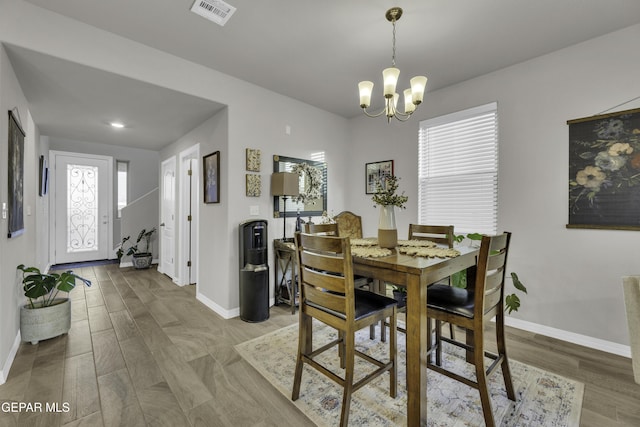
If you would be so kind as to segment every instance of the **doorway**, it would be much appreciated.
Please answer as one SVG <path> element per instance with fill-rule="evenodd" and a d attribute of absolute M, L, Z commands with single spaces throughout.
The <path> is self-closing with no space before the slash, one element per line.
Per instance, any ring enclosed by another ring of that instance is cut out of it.
<path fill-rule="evenodd" d="M 179 252 L 180 266 L 178 270 L 180 280 L 179 285 L 190 285 L 198 283 L 198 246 L 199 248 L 198 235 L 199 220 L 198 211 L 200 189 L 199 144 L 197 144 L 192 147 L 180 153 L 180 209 L 180 230 L 180 236 L 184 236 L 180 239 Z"/>
<path fill-rule="evenodd" d="M 112 157 L 66 152 L 50 151 L 51 176 L 50 215 L 50 228 L 51 238 L 50 257 L 52 264 L 71 263 L 106 259 L 110 257 L 113 246 L 112 226 L 113 174 L 113 161 Z"/>
<path fill-rule="evenodd" d="M 174 282 L 176 277 L 175 264 L 175 198 L 176 158 L 174 155 L 161 163 L 161 177 L 162 175 L 161 188 L 160 236 L 161 256 L 158 271 L 169 276 Z"/>

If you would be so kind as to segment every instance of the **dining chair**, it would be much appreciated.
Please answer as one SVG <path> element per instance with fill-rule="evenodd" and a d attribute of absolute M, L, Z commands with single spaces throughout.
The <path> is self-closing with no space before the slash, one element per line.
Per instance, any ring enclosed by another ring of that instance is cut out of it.
<path fill-rule="evenodd" d="M 408 240 L 429 240 L 438 243 L 447 245 L 449 248 L 453 248 L 454 244 L 454 225 L 445 226 L 414 224 L 409 224 Z"/>
<path fill-rule="evenodd" d="M 476 264 L 475 284 L 469 283 L 467 289 L 438 284 L 431 286 L 428 290 L 427 311 L 429 332 L 432 318 L 436 322 L 435 342 L 431 346 L 431 353 L 435 352 L 436 360 L 435 365 L 430 354 L 427 363 L 428 368 L 466 384 L 479 390 L 486 426 L 494 426 L 494 422 L 487 382 L 487 377 L 494 373 L 497 366 L 501 368 L 508 398 L 515 402 L 515 395 L 508 361 L 504 331 L 504 297 L 505 269 L 510 241 L 511 233 L 506 232 L 497 236 L 483 236 Z M 467 360 L 471 360 L 475 367 L 476 382 L 444 368 L 442 364 L 442 342 L 446 342 L 466 349 L 470 354 Z M 474 336 L 471 342 L 463 343 L 441 336 L 441 322 L 446 322 L 463 327 Z M 484 326 L 495 316 L 495 324 L 497 348 L 497 355 L 484 350 Z M 485 356 L 493 361 L 489 367 L 485 368 Z"/>
<path fill-rule="evenodd" d="M 447 245 L 449 248 L 453 248 L 454 244 L 454 226 L 452 225 L 447 226 L 437 225 L 409 224 L 408 239 L 411 240 L 428 240 L 435 243 Z M 450 277 L 448 277 L 438 282 L 438 284 L 442 284 L 451 285 Z M 454 329 L 453 324 L 449 326 L 450 337 L 454 339 Z"/>
<path fill-rule="evenodd" d="M 342 211 L 333 218 L 335 220 L 338 227 L 338 234 L 340 237 L 363 238 L 362 225 L 362 220 L 360 216 L 350 211 Z M 355 287 L 386 295 L 386 285 L 367 277 L 355 275 Z M 375 327 L 373 324 L 370 328 L 370 338 L 375 340 Z M 381 339 L 384 343 L 386 339 L 384 325 L 381 325 Z"/>
<path fill-rule="evenodd" d="M 397 354 L 395 329 L 396 325 L 396 301 L 387 297 L 355 288 L 353 282 L 353 268 L 349 238 L 296 233 L 295 238 L 300 280 L 299 319 L 299 340 L 292 395 L 294 401 L 299 398 L 303 367 L 305 363 L 322 373 L 343 387 L 343 395 L 340 425 L 347 426 L 352 393 L 387 371 L 390 375 L 389 393 L 395 399 L 397 392 Z M 356 349 L 355 333 L 359 330 L 388 317 L 391 327 L 388 362 L 376 359 Z M 313 318 L 339 331 L 337 339 L 314 350 L 312 336 L 312 322 Z M 340 366 L 344 368 L 344 376 L 339 376 L 315 357 L 338 345 Z M 355 355 L 374 365 L 377 368 L 354 383 Z"/>
<path fill-rule="evenodd" d="M 352 212 L 348 211 L 342 211 L 334 217 L 334 221 L 335 220 L 338 227 L 339 236 L 344 237 L 359 238 L 363 238 L 362 225 L 362 221 L 361 216 L 357 215 Z"/>

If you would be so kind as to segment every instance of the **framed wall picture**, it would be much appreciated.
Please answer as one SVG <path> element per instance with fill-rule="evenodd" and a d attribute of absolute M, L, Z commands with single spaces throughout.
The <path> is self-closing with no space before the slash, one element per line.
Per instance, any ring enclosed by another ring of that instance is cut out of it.
<path fill-rule="evenodd" d="M 259 197 L 261 194 L 261 175 L 255 174 L 246 174 L 246 196 L 251 197 Z"/>
<path fill-rule="evenodd" d="M 9 111 L 8 142 L 8 187 L 9 191 L 8 198 L 8 237 L 10 238 L 18 236 L 24 232 L 23 202 L 24 190 L 23 192 L 24 174 L 24 140 L 25 134 L 18 119 L 13 113 L 13 111 Z"/>
<path fill-rule="evenodd" d="M 566 228 L 624 229 L 640 231 L 640 108 L 568 121 L 569 131 L 569 221 Z"/>
<path fill-rule="evenodd" d="M 204 197 L 204 203 L 220 203 L 220 152 L 217 151 L 203 157 Z"/>
<path fill-rule="evenodd" d="M 41 155 L 39 161 L 39 196 L 43 196 L 47 194 L 48 190 L 48 169 L 46 157 L 43 155 Z"/>
<path fill-rule="evenodd" d="M 246 171 L 259 172 L 261 167 L 261 151 L 258 149 L 254 149 L 246 148 Z"/>
<path fill-rule="evenodd" d="M 394 175 L 394 160 L 387 160 L 378 162 L 366 163 L 365 170 L 365 178 L 366 194 L 373 194 L 377 193 L 377 187 L 380 182 L 384 189 L 385 181 L 384 177 Z"/>

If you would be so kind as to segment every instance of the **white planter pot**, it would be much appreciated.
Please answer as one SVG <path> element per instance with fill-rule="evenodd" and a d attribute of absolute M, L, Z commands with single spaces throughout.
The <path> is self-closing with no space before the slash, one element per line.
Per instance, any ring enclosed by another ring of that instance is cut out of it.
<path fill-rule="evenodd" d="M 53 300 L 61 302 L 51 306 L 36 308 L 32 308 L 28 305 L 22 306 L 20 312 L 20 328 L 22 340 L 36 344 L 42 340 L 53 338 L 68 332 L 70 328 L 71 314 L 71 301 L 67 298 Z"/>
<path fill-rule="evenodd" d="M 134 254 L 132 257 L 132 262 L 133 266 L 137 269 L 146 269 L 150 267 L 152 263 L 152 259 L 153 259 L 151 254 Z"/>
<path fill-rule="evenodd" d="M 395 216 L 395 206 L 389 205 L 391 206 L 380 206 L 380 212 L 378 230 L 378 245 L 383 248 L 395 248 L 397 245 L 397 230 Z"/>

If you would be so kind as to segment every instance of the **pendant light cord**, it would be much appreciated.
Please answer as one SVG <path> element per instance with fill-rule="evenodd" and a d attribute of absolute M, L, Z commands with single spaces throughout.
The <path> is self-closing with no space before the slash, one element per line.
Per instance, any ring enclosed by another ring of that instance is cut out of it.
<path fill-rule="evenodd" d="M 610 108 L 596 114 L 594 116 L 602 115 L 603 114 L 619 107 L 625 105 L 634 101 L 640 99 L 640 96 L 636 96 L 635 98 L 629 100 L 622 103 L 616 105 Z"/>

